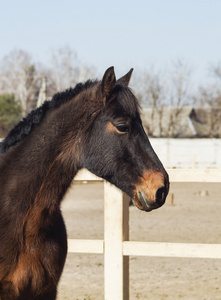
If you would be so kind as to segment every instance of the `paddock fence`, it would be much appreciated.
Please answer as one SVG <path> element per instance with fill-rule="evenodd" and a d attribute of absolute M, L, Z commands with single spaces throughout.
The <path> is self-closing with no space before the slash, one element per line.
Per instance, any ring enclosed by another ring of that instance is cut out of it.
<path fill-rule="evenodd" d="M 114 186 L 104 180 L 104 240 L 92 240 L 68 239 L 68 253 L 79 253 L 104 254 L 104 296 L 105 300 L 111 300 L 115 299 L 122 300 L 129 300 L 129 256 L 145 256 L 195 258 L 202 258 L 221 259 L 221 244 L 202 244 L 180 243 L 147 242 L 129 241 L 129 197 Z M 221 170 L 214 169 L 212 170 L 187 169 L 185 170 L 171 169 L 166 171 L 168 171 L 171 182 L 189 182 L 221 183 Z M 102 179 L 97 177 L 86 170 L 82 170 L 75 178 L 76 181 L 101 181 Z"/>

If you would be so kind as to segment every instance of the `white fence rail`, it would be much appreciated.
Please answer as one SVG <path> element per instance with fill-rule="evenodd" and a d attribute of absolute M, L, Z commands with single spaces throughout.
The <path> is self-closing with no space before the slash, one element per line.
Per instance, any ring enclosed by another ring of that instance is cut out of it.
<path fill-rule="evenodd" d="M 160 158 L 164 166 L 168 168 L 184 168 L 207 169 L 217 169 L 221 168 L 221 139 L 180 139 L 150 138 L 150 141 L 154 149 Z"/>
<path fill-rule="evenodd" d="M 115 299 L 122 300 L 129 300 L 129 255 L 142 256 L 180 257 L 205 258 L 211 258 L 221 259 L 221 244 L 197 244 L 175 243 L 166 243 L 129 241 L 129 197 L 111 184 L 104 182 L 104 240 L 80 240 L 68 239 L 68 252 L 73 253 L 95 253 L 104 255 L 104 288 L 105 300 L 111 300 Z M 173 170 L 168 170 L 171 182 L 213 182 L 221 183 L 221 170 Z M 87 181 L 94 180 L 99 181 L 103 180 L 84 170 L 78 174 L 75 180 Z"/>

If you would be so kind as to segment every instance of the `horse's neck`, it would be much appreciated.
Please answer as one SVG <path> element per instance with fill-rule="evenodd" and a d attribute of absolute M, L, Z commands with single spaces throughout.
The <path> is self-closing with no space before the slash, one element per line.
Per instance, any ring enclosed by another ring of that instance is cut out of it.
<path fill-rule="evenodd" d="M 9 150 L 5 155 L 6 161 L 10 162 L 10 165 L 5 165 L 5 172 L 8 177 L 7 189 L 11 189 L 12 193 L 22 205 L 26 210 L 35 203 L 37 203 L 42 206 L 52 207 L 52 204 L 58 206 L 71 182 L 79 168 L 75 158 L 76 152 L 75 138 L 70 136 L 64 135 L 62 124 L 57 124 L 59 121 L 54 120 L 56 126 L 48 128 L 53 122 L 53 116 L 50 123 L 47 121 L 34 130 L 25 140 L 21 142 L 11 151 Z M 12 199 L 11 199 L 11 201 L 17 201 Z"/>
<path fill-rule="evenodd" d="M 44 178 L 40 188 L 37 193 L 34 201 L 36 204 L 38 203 L 49 209 L 57 208 L 58 207 L 73 179 L 77 172 L 78 172 L 79 168 L 77 164 L 75 164 L 74 157 L 68 157 L 66 152 L 61 152 L 54 160 L 50 166 L 47 170 L 47 174 Z"/>
<path fill-rule="evenodd" d="M 25 236 L 26 242 L 30 246 L 35 245 L 42 232 L 47 232 L 49 227 L 51 229 L 54 223 L 55 218 L 60 214 L 60 203 L 64 196 L 74 177 L 78 170 L 73 166 L 71 169 L 71 164 L 68 166 L 61 162 L 62 157 L 56 157 L 56 158 L 50 167 L 44 179 L 42 184 L 35 197 L 34 202 L 31 206 L 24 218 L 23 223 L 23 235 Z"/>

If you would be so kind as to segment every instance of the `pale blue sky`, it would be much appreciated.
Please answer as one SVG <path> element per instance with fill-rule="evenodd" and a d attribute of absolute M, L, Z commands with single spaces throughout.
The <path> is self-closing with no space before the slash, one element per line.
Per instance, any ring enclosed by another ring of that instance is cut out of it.
<path fill-rule="evenodd" d="M 99 75 L 109 66 L 114 65 L 119 75 L 131 67 L 139 70 L 155 65 L 159 68 L 163 68 L 178 59 L 185 60 L 194 71 L 193 75 L 196 81 L 207 76 L 209 65 L 221 62 L 221 0 L 142 0 L 126 1 L 114 0 L 110 1 L 100 0 L 81 0 L 76 1 L 66 0 L 38 0 L 34 1 L 28 0 L 0 0 L 0 60 L 13 49 L 21 49 L 27 51 L 32 57 L 35 62 L 49 63 L 51 51 L 66 46 L 74 49 L 77 53 L 80 60 L 85 63 L 96 68 Z"/>

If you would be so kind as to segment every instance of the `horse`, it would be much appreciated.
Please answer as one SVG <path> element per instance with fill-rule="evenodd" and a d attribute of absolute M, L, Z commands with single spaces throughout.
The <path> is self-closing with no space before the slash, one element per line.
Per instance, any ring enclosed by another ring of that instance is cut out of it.
<path fill-rule="evenodd" d="M 65 91 L 55 94 L 51 101 L 45 101 L 42 106 L 33 111 L 10 131 L 8 135 L 0 144 L 0 300 L 7 300 L 52 300 L 56 299 L 57 287 L 65 262 L 67 251 L 67 238 L 65 226 L 61 213 L 60 204 L 78 171 L 84 168 L 115 185 L 133 199 L 133 203 L 140 209 L 147 212 L 159 208 L 164 204 L 169 188 L 169 180 L 168 175 L 153 149 L 143 128 L 140 116 L 140 105 L 132 90 L 128 87 L 133 69 L 116 81 L 114 67 L 110 67 L 105 72 L 101 80 L 89 80 Z"/>

